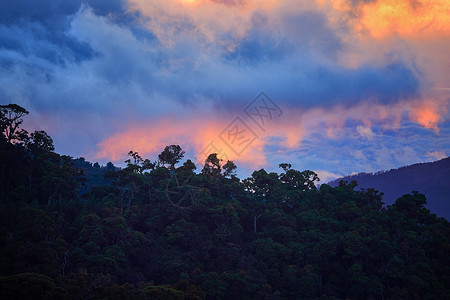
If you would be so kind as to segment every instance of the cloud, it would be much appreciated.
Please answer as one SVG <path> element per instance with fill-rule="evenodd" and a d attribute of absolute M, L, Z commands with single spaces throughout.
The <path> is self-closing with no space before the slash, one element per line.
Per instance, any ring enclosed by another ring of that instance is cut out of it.
<path fill-rule="evenodd" d="M 224 141 L 219 138 L 220 133 L 226 128 L 227 124 L 217 120 L 209 119 L 205 116 L 204 118 L 186 120 L 174 119 L 165 119 L 156 121 L 146 124 L 141 124 L 132 125 L 126 130 L 116 134 L 100 142 L 95 158 L 100 159 L 111 159 L 115 161 L 121 161 L 126 157 L 126 153 L 131 150 L 138 152 L 146 157 L 154 157 L 164 149 L 164 146 L 172 144 L 179 144 L 201 164 L 210 153 L 218 153 L 223 159 L 235 161 L 254 168 L 263 166 L 267 163 L 265 154 L 262 147 L 265 142 L 261 139 L 257 139 L 241 154 L 237 154 L 231 150 Z M 189 122 L 189 126 L 185 125 Z"/>
<path fill-rule="evenodd" d="M 228 119 L 212 114 L 203 114 L 196 110 L 187 112 L 184 117 L 175 119 L 165 117 L 145 123 L 128 124 L 126 129 L 109 137 L 98 144 L 96 159 L 111 158 L 116 161 L 123 161 L 129 150 L 137 151 L 147 157 L 155 157 L 165 145 L 182 142 L 182 146 L 201 163 L 211 152 L 217 152 L 245 167 L 251 168 L 272 167 L 282 162 L 288 161 L 302 168 L 325 170 L 335 173 L 342 174 L 344 170 L 374 171 L 406 164 L 420 162 L 420 158 L 433 144 L 437 147 L 446 147 L 435 144 L 439 139 L 430 140 L 428 145 L 421 140 L 413 141 L 417 136 L 418 127 L 405 128 L 402 124 L 408 121 L 408 112 L 412 109 L 408 101 L 395 106 L 367 101 L 350 107 L 338 105 L 327 108 L 297 109 L 285 110 L 281 118 L 268 121 L 263 131 L 259 128 L 242 112 L 237 114 L 256 134 L 256 140 L 247 147 L 243 152 L 238 154 L 233 151 L 233 145 L 227 144 L 221 136 L 234 117 L 230 114 Z M 210 143 L 214 144 L 216 150 L 206 151 Z M 401 139 L 394 138 L 399 131 L 405 136 Z M 334 160 L 334 166 L 329 165 Z"/>
<path fill-rule="evenodd" d="M 277 1 L 271 0 L 258 1 L 254 0 L 246 1 L 222 1 L 200 0 L 185 1 L 181 0 L 171 0 L 167 1 L 159 0 L 152 1 L 132 0 L 128 0 L 129 10 L 140 14 L 148 29 L 153 32 L 165 45 L 170 46 L 186 38 L 194 38 L 205 45 L 212 46 L 217 50 L 222 48 L 229 49 L 234 47 L 234 39 L 243 37 L 251 27 L 253 13 L 259 11 L 264 12 L 272 9 L 277 6 Z"/>
<path fill-rule="evenodd" d="M 419 124 L 426 128 L 433 129 L 437 133 L 439 133 L 439 129 L 438 125 L 444 121 L 443 117 L 447 114 L 447 104 L 450 100 L 446 99 L 443 101 L 421 101 L 416 105 L 412 109 L 411 114 L 411 118 Z"/>
<path fill-rule="evenodd" d="M 431 152 L 427 152 L 426 155 L 431 159 L 435 160 L 439 160 L 443 159 L 447 157 L 446 153 L 443 151 L 435 151 Z"/>
<path fill-rule="evenodd" d="M 83 1 L 79 0 L 62 1 L 60 0 L 45 0 L 37 1 L 15 0 L 13 1 L 7 0 L 0 3 L 0 48 L 12 50 L 26 56 L 34 56 L 41 59 L 47 60 L 54 64 L 63 64 L 72 61 L 80 61 L 91 58 L 94 54 L 89 44 L 84 43 L 73 36 L 67 33 L 71 26 L 72 17 L 77 13 L 82 5 Z M 108 1 L 98 0 L 91 0 L 87 2 L 93 10 L 103 15 L 117 15 L 121 14 L 123 19 L 124 16 L 120 9 L 122 2 L 121 0 Z"/>
<path fill-rule="evenodd" d="M 218 136 L 236 116 L 251 124 L 243 110 L 261 90 L 267 92 L 284 111 L 283 118 L 276 120 L 264 131 L 254 128 L 258 138 L 240 158 L 228 150 L 229 158 L 251 167 L 271 167 L 283 161 L 298 162 L 299 167 L 338 173 L 383 168 L 427 158 L 426 152 L 442 151 L 446 145 L 442 140 L 448 137 L 448 91 L 434 87 L 446 87 L 449 77 L 449 59 L 445 50 L 449 43 L 446 31 L 442 29 L 434 35 L 427 29 L 420 31 L 418 38 L 395 27 L 389 34 L 377 36 L 364 22 L 369 14 L 363 9 L 384 1 L 255 1 L 169 0 L 89 1 L 84 3 L 72 0 L 49 2 L 45 9 L 37 4 L 24 7 L 22 2 L 3 1 L 0 6 L 0 102 L 17 102 L 32 111 L 28 123 L 30 127 L 47 130 L 54 138 L 58 151 L 76 156 L 85 155 L 90 159 L 122 160 L 131 149 L 150 156 L 157 154 L 169 143 L 182 143 L 199 162 L 203 159 L 199 153 L 213 140 L 220 148 L 227 149 Z M 425 2 L 423 7 L 406 13 L 425 15 L 424 9 L 431 9 Z M 374 149 L 377 145 L 384 145 L 383 151 Z"/>
<path fill-rule="evenodd" d="M 445 0 L 423 0 L 419 1 L 399 0 L 379 0 L 363 4 L 361 9 L 362 13 L 361 23 L 362 29 L 367 29 L 374 38 L 381 39 L 397 35 L 409 39 L 437 38 L 443 36 L 448 36 L 450 33 L 450 20 L 448 17 L 450 13 L 450 3 Z"/>
<path fill-rule="evenodd" d="M 365 138 L 370 139 L 372 138 L 374 133 L 373 132 L 370 127 L 367 127 L 360 125 L 359 124 L 356 128 L 356 130 L 361 137 Z"/>
<path fill-rule="evenodd" d="M 338 173 L 334 173 L 324 170 L 315 170 L 314 172 L 317 174 L 320 179 L 320 184 L 322 184 L 335 180 L 335 179 L 343 177 L 343 175 Z"/>

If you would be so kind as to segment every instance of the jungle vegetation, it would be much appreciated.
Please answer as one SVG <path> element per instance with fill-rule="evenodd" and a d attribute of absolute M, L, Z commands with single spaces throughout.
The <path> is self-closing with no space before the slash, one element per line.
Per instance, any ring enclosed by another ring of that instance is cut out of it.
<path fill-rule="evenodd" d="M 325 184 L 316 187 L 319 179 L 313 171 L 295 171 L 289 163 L 281 163 L 279 173 L 256 170 L 249 178 L 241 179 L 236 176 L 236 165 L 230 161 L 224 162 L 213 152 L 202 166 L 196 166 L 178 145 L 169 145 L 153 160 L 144 158 L 132 150 L 124 168 L 117 168 L 112 163 L 102 166 L 56 153 L 51 137 L 44 131 L 27 132 L 22 126 L 23 118 L 29 113 L 23 107 L 13 104 L 0 106 L 0 292 L 1 299 L 450 299 L 450 225 L 444 218 L 438 218 L 424 207 L 427 197 L 416 191 L 398 198 L 393 205 L 383 206 L 383 194 L 371 188 L 358 189 L 357 182 L 340 182 L 335 188 Z"/>

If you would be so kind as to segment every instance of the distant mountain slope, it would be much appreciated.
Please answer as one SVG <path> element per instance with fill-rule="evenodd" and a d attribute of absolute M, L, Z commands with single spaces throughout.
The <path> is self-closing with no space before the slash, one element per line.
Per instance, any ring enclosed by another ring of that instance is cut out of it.
<path fill-rule="evenodd" d="M 444 217 L 450 221 L 450 157 L 438 161 L 427 163 L 421 163 L 381 172 L 373 173 L 362 173 L 337 179 L 327 184 L 334 186 L 338 185 L 340 180 L 350 181 L 355 180 L 359 183 L 357 188 L 367 188 L 371 187 L 383 192 L 385 195 L 383 200 L 386 204 L 390 204 L 394 203 L 396 199 L 405 194 L 415 190 L 426 195 L 428 204 L 425 206 L 433 213 L 440 217 Z"/>

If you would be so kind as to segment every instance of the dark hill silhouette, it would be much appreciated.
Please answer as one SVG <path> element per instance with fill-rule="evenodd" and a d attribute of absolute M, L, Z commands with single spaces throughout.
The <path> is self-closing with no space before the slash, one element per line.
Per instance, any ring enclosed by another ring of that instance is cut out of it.
<path fill-rule="evenodd" d="M 384 193 L 383 201 L 390 205 L 394 203 L 396 199 L 405 194 L 416 190 L 426 195 L 427 201 L 426 207 L 433 213 L 440 217 L 445 217 L 448 221 L 450 218 L 450 157 L 438 161 L 426 163 L 421 163 L 402 167 L 398 169 L 392 169 L 388 171 L 382 171 L 375 173 L 362 173 L 337 179 L 328 183 L 333 187 L 337 186 L 341 180 L 349 181 L 356 180 L 358 183 L 358 188 L 367 188 L 371 187 Z"/>

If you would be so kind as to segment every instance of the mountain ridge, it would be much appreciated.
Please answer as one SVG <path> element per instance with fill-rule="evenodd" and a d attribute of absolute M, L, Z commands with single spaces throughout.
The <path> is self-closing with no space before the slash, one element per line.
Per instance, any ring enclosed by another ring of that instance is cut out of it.
<path fill-rule="evenodd" d="M 440 217 L 444 217 L 448 220 L 450 216 L 450 156 L 439 161 L 419 163 L 385 171 L 380 171 L 373 173 L 360 173 L 339 178 L 328 183 L 332 187 L 338 186 L 341 180 L 348 181 L 356 180 L 358 183 L 358 188 L 374 188 L 384 193 L 383 201 L 388 205 L 394 204 L 395 200 L 405 194 L 410 193 L 415 190 L 426 195 L 427 201 L 426 207 L 433 213 Z"/>

